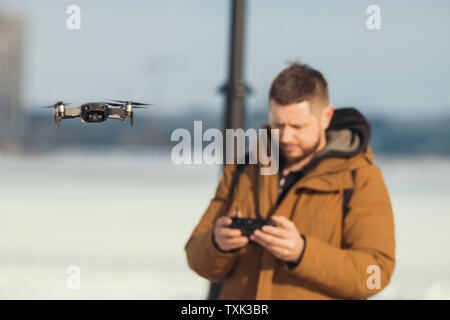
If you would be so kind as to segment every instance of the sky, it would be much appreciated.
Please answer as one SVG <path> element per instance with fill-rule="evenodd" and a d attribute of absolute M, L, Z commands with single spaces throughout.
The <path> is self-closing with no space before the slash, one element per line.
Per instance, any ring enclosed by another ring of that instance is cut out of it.
<path fill-rule="evenodd" d="M 22 100 L 25 108 L 31 109 L 63 99 L 78 103 L 92 100 L 117 99 L 132 99 L 156 104 L 158 112 L 170 114 L 189 111 L 193 108 L 222 113 L 224 99 L 217 89 L 226 82 L 228 57 L 230 1 L 218 0 L 114 1 L 60 0 L 28 1 L 0 0 L 0 12 L 24 17 L 26 29 L 24 44 L 23 93 Z M 432 3 L 420 0 L 375 1 L 353 0 L 342 1 L 248 0 L 246 9 L 245 56 L 244 79 L 253 90 L 246 103 L 249 110 L 267 107 L 267 95 L 272 79 L 287 65 L 286 61 L 299 59 L 322 72 L 328 80 L 331 102 L 335 107 L 354 106 L 365 112 L 398 117 L 449 114 L 450 100 L 449 80 L 450 74 L 450 42 L 445 40 L 450 29 L 450 2 L 437 0 Z M 67 7 L 74 4 L 81 8 L 81 30 L 70 30 L 66 28 Z M 381 30 L 370 30 L 366 27 L 367 7 L 374 4 L 379 6 L 381 14 Z"/>

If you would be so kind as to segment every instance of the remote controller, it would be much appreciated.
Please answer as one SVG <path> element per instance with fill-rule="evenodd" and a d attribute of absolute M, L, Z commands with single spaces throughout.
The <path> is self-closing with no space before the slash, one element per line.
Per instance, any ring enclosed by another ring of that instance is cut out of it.
<path fill-rule="evenodd" d="M 234 228 L 239 229 L 242 231 L 242 235 L 245 236 L 249 237 L 256 229 L 261 229 L 265 225 L 270 225 L 275 226 L 277 225 L 268 220 L 258 219 L 247 218 L 231 217 L 232 221 L 231 226 L 230 224 L 229 228 Z"/>

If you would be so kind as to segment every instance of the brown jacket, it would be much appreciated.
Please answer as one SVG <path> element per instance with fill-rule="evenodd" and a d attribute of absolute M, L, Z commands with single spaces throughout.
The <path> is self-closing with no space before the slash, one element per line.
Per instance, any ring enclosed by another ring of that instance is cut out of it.
<path fill-rule="evenodd" d="M 185 246 L 189 266 L 201 276 L 212 281 L 223 280 L 223 287 L 219 299 L 364 299 L 382 290 L 390 281 L 395 265 L 395 243 L 393 215 L 389 196 L 380 171 L 374 164 L 373 154 L 368 144 L 370 129 L 365 118 L 354 109 L 337 110 L 327 133 L 327 145 L 317 158 L 312 169 L 291 188 L 277 208 L 279 175 L 259 175 L 259 165 L 246 165 L 231 196 L 230 189 L 233 173 L 237 166 L 233 164 L 226 165 L 213 199 Z M 264 218 L 274 215 L 284 216 L 292 220 L 306 240 L 306 245 L 299 265 L 289 266 L 255 243 L 251 243 L 235 252 L 220 252 L 212 241 L 213 224 L 218 217 L 229 214 L 235 207 L 239 207 L 244 216 L 256 218 L 254 211 L 257 207 Z M 367 284 L 374 271 L 372 265 L 379 266 L 380 288 L 371 288 Z M 349 201 L 347 214 L 343 214 L 343 194 L 345 189 L 354 189 Z"/>

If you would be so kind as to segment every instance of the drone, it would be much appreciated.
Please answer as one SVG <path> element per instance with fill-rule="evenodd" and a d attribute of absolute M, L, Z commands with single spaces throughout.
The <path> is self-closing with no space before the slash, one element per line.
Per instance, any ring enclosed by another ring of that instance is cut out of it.
<path fill-rule="evenodd" d="M 54 113 L 54 117 L 57 127 L 60 127 L 61 120 L 80 117 L 82 123 L 87 122 L 103 122 L 110 118 L 113 119 L 120 119 L 124 124 L 127 118 L 130 118 L 130 125 L 133 126 L 134 120 L 134 113 L 133 109 L 144 108 L 149 108 L 146 106 L 150 106 L 153 104 L 149 104 L 131 101 L 117 100 L 111 100 L 112 102 L 89 102 L 75 108 L 66 108 L 66 105 L 71 103 L 61 101 L 57 102 L 54 105 L 42 107 L 45 108 L 53 108 Z"/>

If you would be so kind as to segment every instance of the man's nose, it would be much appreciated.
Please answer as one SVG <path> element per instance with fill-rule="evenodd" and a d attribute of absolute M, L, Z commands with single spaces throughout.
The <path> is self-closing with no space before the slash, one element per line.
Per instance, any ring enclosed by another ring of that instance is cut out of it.
<path fill-rule="evenodd" d="M 281 128 L 279 135 L 280 133 L 280 142 L 283 144 L 289 144 L 293 139 L 293 133 L 292 129 L 286 126 L 282 130 Z"/>

